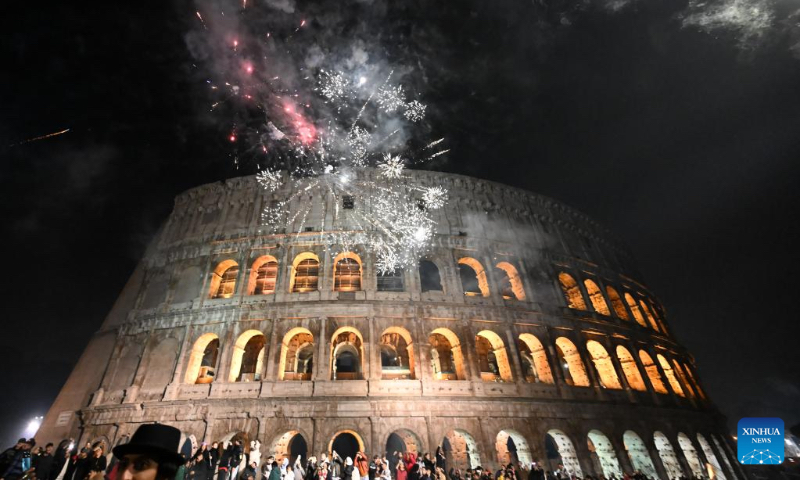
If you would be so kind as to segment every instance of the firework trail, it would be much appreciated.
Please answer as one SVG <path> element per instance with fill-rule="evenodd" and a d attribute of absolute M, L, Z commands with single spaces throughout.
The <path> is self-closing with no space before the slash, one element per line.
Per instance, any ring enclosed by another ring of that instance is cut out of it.
<path fill-rule="evenodd" d="M 44 135 L 31 138 L 18 143 L 9 145 L 9 147 L 13 147 L 33 142 L 38 141 L 57 136 L 64 134 L 71 130 L 68 128 L 61 131 L 56 132 Z"/>

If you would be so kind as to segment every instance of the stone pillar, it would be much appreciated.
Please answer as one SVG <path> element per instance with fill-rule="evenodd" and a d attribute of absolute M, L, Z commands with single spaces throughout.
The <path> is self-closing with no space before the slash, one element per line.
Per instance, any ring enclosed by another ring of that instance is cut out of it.
<path fill-rule="evenodd" d="M 187 356 L 192 347 L 192 329 L 191 325 L 184 326 L 184 334 L 178 354 L 178 356 L 172 381 L 166 388 L 163 400 L 171 400 L 176 398 L 178 385 L 183 382 L 184 367 L 187 360 Z"/>
<path fill-rule="evenodd" d="M 525 383 L 524 372 L 521 364 L 519 351 L 518 351 L 516 339 L 518 335 L 515 327 L 512 324 L 511 328 L 506 329 L 507 344 L 506 349 L 508 353 L 510 366 L 512 371 L 513 379 L 518 383 Z"/>
<path fill-rule="evenodd" d="M 380 340 L 376 333 L 374 316 L 371 316 L 367 318 L 369 327 L 368 336 L 369 338 L 365 346 L 368 354 L 368 361 L 366 363 L 365 379 L 374 380 L 381 380 L 381 374 Z"/>
<path fill-rule="evenodd" d="M 318 317 L 319 329 L 319 335 L 317 340 L 318 344 L 318 350 L 314 360 L 314 368 L 312 374 L 312 379 L 316 381 L 331 379 L 330 373 L 329 350 L 331 341 L 327 337 L 327 325 L 328 321 L 327 317 Z"/>
<path fill-rule="evenodd" d="M 271 381 L 275 381 L 279 380 L 280 372 L 278 372 L 280 364 L 280 359 L 283 343 L 278 341 L 278 319 L 272 319 L 272 327 L 269 340 L 269 345 L 267 353 L 265 356 L 266 372 L 262 378 L 262 380 Z"/>
<path fill-rule="evenodd" d="M 614 450 L 618 461 L 623 472 L 623 473 L 633 473 L 634 469 L 624 444 L 621 440 L 624 435 L 612 435 L 609 439 Z"/>
<path fill-rule="evenodd" d="M 460 342 L 464 359 L 465 375 L 466 379 L 476 382 L 481 382 L 479 369 L 476 357 L 475 346 L 475 335 L 468 320 L 459 320 Z"/>
<path fill-rule="evenodd" d="M 645 444 L 659 477 L 663 479 L 674 480 L 670 478 L 666 469 L 663 463 L 660 455 L 655 445 L 652 435 L 648 438 L 642 439 Z"/>

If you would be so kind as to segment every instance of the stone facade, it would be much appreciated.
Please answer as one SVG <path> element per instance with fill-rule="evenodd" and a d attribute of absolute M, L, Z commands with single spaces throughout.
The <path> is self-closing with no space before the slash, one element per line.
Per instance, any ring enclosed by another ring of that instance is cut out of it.
<path fill-rule="evenodd" d="M 642 282 L 629 251 L 612 234 L 584 215 L 550 199 L 518 189 L 457 175 L 411 170 L 408 181 L 424 186 L 442 185 L 450 191 L 446 208 L 432 212 L 437 222 L 436 240 L 424 265 L 385 278 L 376 273 L 370 251 L 329 252 L 319 234 L 321 223 L 346 231 L 354 228 L 347 209 L 333 208 L 334 198 L 300 198 L 314 205 L 309 216 L 287 233 L 262 224 L 262 207 L 293 193 L 288 188 L 265 196 L 251 176 L 195 188 L 176 197 L 174 210 L 76 367 L 43 422 L 38 439 L 53 442 L 69 436 L 115 445 L 124 441 L 141 423 L 162 422 L 178 426 L 192 442 L 243 438 L 262 441 L 263 451 L 292 455 L 304 444 L 314 453 L 330 450 L 335 439 L 347 439 L 371 454 L 400 449 L 431 453 L 442 444 L 450 465 L 495 467 L 501 463 L 538 460 L 554 470 L 560 462 L 569 470 L 607 477 L 637 468 L 660 478 L 691 476 L 743 477 L 724 433 L 723 420 L 702 389 L 691 355 L 670 335 L 664 308 Z M 358 195 L 352 208 L 369 208 L 370 191 Z"/>

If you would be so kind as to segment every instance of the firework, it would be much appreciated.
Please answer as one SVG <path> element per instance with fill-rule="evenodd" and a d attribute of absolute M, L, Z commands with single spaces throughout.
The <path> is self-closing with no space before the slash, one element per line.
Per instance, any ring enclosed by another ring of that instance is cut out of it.
<path fill-rule="evenodd" d="M 408 97 L 404 86 L 392 81 L 393 70 L 384 76 L 380 71 L 346 69 L 314 67 L 289 76 L 273 65 L 297 64 L 299 59 L 284 58 L 289 41 L 297 42 L 307 21 L 303 20 L 283 42 L 286 49 L 254 47 L 264 55 L 256 54 L 250 38 L 259 38 L 277 46 L 281 42 L 268 34 L 247 35 L 243 32 L 227 32 L 223 37 L 227 77 L 210 80 L 211 90 L 222 97 L 213 102 L 211 110 L 219 114 L 230 111 L 227 136 L 235 151 L 231 155 L 238 168 L 250 159 L 258 165 L 256 179 L 267 198 L 261 213 L 261 224 L 274 232 L 308 236 L 311 231 L 332 255 L 348 251 L 370 251 L 380 273 L 415 265 L 431 246 L 436 226 L 430 212 L 443 206 L 447 199 L 447 192 L 439 186 L 433 191 L 406 181 L 405 168 L 431 158 L 432 149 L 441 139 L 414 150 L 408 145 L 415 145 L 414 129 L 419 129 L 426 113 L 426 104 Z M 197 18 L 207 27 L 198 11 Z M 252 117 L 256 110 L 260 118 Z"/>
<path fill-rule="evenodd" d="M 13 147 L 45 139 L 61 135 L 66 133 L 70 131 L 68 127 L 67 129 L 52 133 L 31 138 L 30 138 L 18 143 L 9 145 L 9 147 Z"/>

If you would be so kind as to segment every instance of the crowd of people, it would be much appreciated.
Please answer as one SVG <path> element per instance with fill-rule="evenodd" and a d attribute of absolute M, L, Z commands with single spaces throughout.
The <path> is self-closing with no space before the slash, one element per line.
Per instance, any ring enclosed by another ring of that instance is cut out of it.
<path fill-rule="evenodd" d="M 532 462 L 528 465 L 517 462 L 506 465 L 494 472 L 479 466 L 462 470 L 456 467 L 448 469 L 444 450 L 439 446 L 434 455 L 427 453 L 419 455 L 413 452 L 395 452 L 390 457 L 375 455 L 370 459 L 363 451 L 343 458 L 335 451 L 305 458 L 298 454 L 292 463 L 289 457 L 271 455 L 262 461 L 259 441 L 252 442 L 246 451 L 238 439 L 224 445 L 219 442 L 203 443 L 187 458 L 178 453 L 181 431 L 166 425 L 152 424 L 141 426 L 128 443 L 114 448 L 112 460 L 108 462 L 103 445 L 89 443 L 78 449 L 73 440 L 63 440 L 56 449 L 52 443 L 38 448 L 34 439 L 20 439 L 17 444 L 0 454 L 0 480 L 649 480 L 640 472 L 610 478 L 586 476 L 581 479 L 560 465 L 554 470 L 545 470 L 539 462 Z"/>

